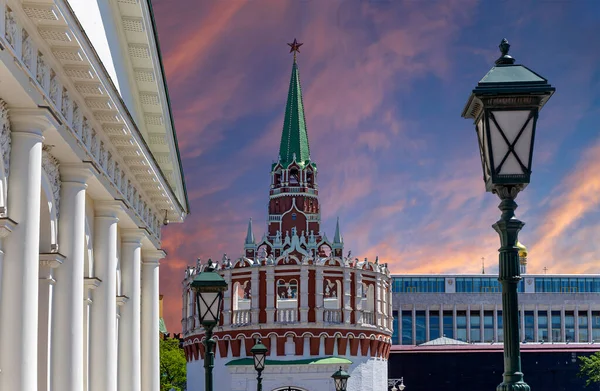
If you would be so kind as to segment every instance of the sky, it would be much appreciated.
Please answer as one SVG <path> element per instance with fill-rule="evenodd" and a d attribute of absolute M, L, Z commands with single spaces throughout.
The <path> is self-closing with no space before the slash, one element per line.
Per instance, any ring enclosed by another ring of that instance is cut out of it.
<path fill-rule="evenodd" d="M 528 273 L 600 273 L 600 80 L 600 2 L 592 0 L 554 1 L 458 0 L 153 0 L 154 8 L 192 213 L 183 224 L 172 224 L 164 229 L 163 247 L 169 255 L 161 264 L 161 292 L 164 296 L 164 315 L 169 332 L 181 331 L 181 283 L 186 265 L 227 254 L 233 259 L 241 256 L 249 217 L 253 219 L 255 236 L 262 237 L 266 227 L 270 164 L 277 159 L 292 62 L 287 44 L 295 38 L 304 43 L 298 56 L 312 160 L 317 163 L 323 230 L 332 238 L 338 216 L 346 249 L 356 256 L 387 262 L 392 273 L 480 273 L 484 257 L 486 274 L 497 273 L 499 238 L 491 226 L 500 216 L 498 197 L 485 191 L 473 122 L 460 117 L 472 89 L 500 56 L 498 45 L 504 37 L 511 43 L 510 54 L 520 63 L 543 75 L 557 90 L 540 113 L 536 135 L 531 184 L 518 197 L 517 217 L 526 223 L 519 240 L 529 248 Z"/>

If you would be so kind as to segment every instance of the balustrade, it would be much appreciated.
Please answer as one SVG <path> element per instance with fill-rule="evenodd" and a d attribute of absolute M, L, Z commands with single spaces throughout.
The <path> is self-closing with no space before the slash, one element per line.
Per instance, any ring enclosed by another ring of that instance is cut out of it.
<path fill-rule="evenodd" d="M 375 317 L 373 312 L 369 311 L 363 311 L 363 324 L 375 325 Z"/>
<path fill-rule="evenodd" d="M 325 309 L 324 312 L 324 322 L 331 323 L 341 323 L 342 321 L 342 312 L 341 310 L 333 309 Z"/>
<path fill-rule="evenodd" d="M 251 310 L 234 310 L 233 313 L 232 325 L 235 326 L 240 326 L 250 324 L 252 319 L 251 318 Z"/>
<path fill-rule="evenodd" d="M 277 322 L 282 323 L 294 323 L 298 322 L 298 312 L 296 308 L 290 309 L 286 309 L 278 308 L 277 311 Z"/>

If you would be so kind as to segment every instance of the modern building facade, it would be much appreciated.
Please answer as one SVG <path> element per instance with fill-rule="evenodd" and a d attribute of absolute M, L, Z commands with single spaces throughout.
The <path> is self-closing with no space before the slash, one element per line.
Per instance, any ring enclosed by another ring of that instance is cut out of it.
<path fill-rule="evenodd" d="M 386 264 L 343 256 L 344 243 L 338 222 L 332 241 L 320 230 L 321 214 L 316 163 L 311 160 L 297 63 L 295 56 L 292 71 L 278 160 L 271 166 L 267 227 L 267 231 L 260 240 L 256 240 L 250 219 L 244 245 L 244 256 L 232 262 L 225 255 L 217 268 L 228 284 L 220 324 L 214 331 L 217 342 L 214 372 L 214 389 L 221 391 L 256 390 L 256 376 L 250 351 L 258 337 L 269 349 L 263 380 L 263 390 L 328 391 L 335 390 L 331 375 L 341 367 L 350 373 L 347 391 L 371 390 L 384 391 L 387 385 L 387 359 L 391 345 L 392 324 L 390 275 Z M 204 266 L 200 263 L 187 269 L 183 283 L 183 305 L 182 326 L 187 362 L 188 391 L 204 390 L 204 330 L 199 323 L 194 295 L 189 285 Z"/>
<path fill-rule="evenodd" d="M 150 2 L 123 0 L 0 0 L 0 223 L 0 389 L 15 391 L 159 391 L 159 260 L 166 255 L 161 249 L 161 229 L 166 222 L 182 222 L 189 210 Z"/>
<path fill-rule="evenodd" d="M 500 382 L 503 366 L 503 332 L 501 287 L 496 276 L 483 274 L 473 275 L 396 275 L 392 276 L 394 330 L 392 338 L 393 345 L 389 360 L 390 377 L 404 377 L 407 386 L 414 390 L 442 389 L 446 390 L 475 389 L 493 389 Z M 519 243 L 523 277 L 518 286 L 519 298 L 519 317 L 522 365 L 527 383 L 534 389 L 583 390 L 585 381 L 577 376 L 580 355 L 590 355 L 600 350 L 600 275 L 567 275 L 547 274 L 535 275 L 526 273 L 527 249 Z"/>

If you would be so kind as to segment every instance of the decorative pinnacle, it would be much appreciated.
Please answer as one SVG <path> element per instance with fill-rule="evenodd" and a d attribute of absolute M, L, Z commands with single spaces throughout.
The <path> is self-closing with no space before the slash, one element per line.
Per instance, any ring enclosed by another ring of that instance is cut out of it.
<path fill-rule="evenodd" d="M 293 39 L 295 40 L 291 43 L 288 43 L 288 46 L 290 46 L 290 53 L 294 52 L 294 63 L 296 60 L 296 53 L 298 53 L 300 52 L 299 48 L 304 44 L 302 43 L 298 43 L 296 39 Z"/>
<path fill-rule="evenodd" d="M 514 58 L 509 55 L 508 54 L 510 48 L 510 44 L 509 44 L 507 39 L 505 38 L 504 38 L 499 45 L 499 46 L 502 56 L 496 60 L 495 64 L 498 65 L 509 65 L 514 64 L 515 60 Z"/>

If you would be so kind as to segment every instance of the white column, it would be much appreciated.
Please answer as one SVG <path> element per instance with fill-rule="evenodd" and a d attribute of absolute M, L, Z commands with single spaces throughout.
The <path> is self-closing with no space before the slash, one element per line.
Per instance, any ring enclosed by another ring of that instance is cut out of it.
<path fill-rule="evenodd" d="M 255 268 L 256 269 L 252 269 L 251 276 L 251 321 L 254 325 L 259 323 L 259 315 L 260 311 L 259 300 L 260 295 L 259 290 L 260 292 L 259 279 L 259 270 Z M 231 281 L 231 278 L 226 278 L 226 281 Z M 224 278 L 227 274 L 226 271 Z"/>
<path fill-rule="evenodd" d="M 355 279 L 355 294 L 356 292 L 355 301 L 355 323 L 361 325 L 364 320 L 362 304 L 362 294 L 363 290 L 362 285 L 362 273 L 354 273 Z"/>
<path fill-rule="evenodd" d="M 594 340 L 592 334 L 592 311 L 591 304 L 588 304 L 587 316 L 588 318 L 588 342 L 593 342 Z"/>
<path fill-rule="evenodd" d="M 267 324 L 273 324 L 274 322 L 275 307 L 274 274 L 274 266 L 268 266 L 266 270 L 266 287 L 267 293 L 266 302 L 266 306 Z"/>
<path fill-rule="evenodd" d="M 469 305 L 467 305 L 466 317 L 467 329 L 467 340 L 468 342 L 472 342 L 471 339 L 471 321 L 470 317 L 471 309 L 470 303 Z"/>
<path fill-rule="evenodd" d="M 522 304 L 520 308 L 520 317 L 521 315 L 520 322 L 520 329 L 521 331 L 519 341 L 521 342 L 525 340 L 525 313 L 524 304 Z"/>
<path fill-rule="evenodd" d="M 426 306 L 425 315 L 425 320 L 426 336 L 425 338 L 426 342 L 430 340 L 430 309 L 429 305 Z"/>
<path fill-rule="evenodd" d="M 547 311 L 548 325 L 548 336 L 549 342 L 555 342 L 552 335 L 553 331 L 552 326 L 552 319 L 551 314 L 552 316 L 551 309 L 552 311 L 552 306 L 550 305 Z"/>
<path fill-rule="evenodd" d="M 129 297 L 120 309 L 119 330 L 118 336 L 119 340 L 118 378 L 118 390 L 141 391 L 141 341 L 140 337 L 141 325 L 141 242 L 145 235 L 143 230 L 134 229 L 121 232 L 121 265 L 122 295 Z"/>
<path fill-rule="evenodd" d="M 539 309 L 539 305 L 537 304 L 535 304 L 534 317 L 534 342 L 539 342 L 539 338 L 538 336 L 539 332 L 538 313 Z"/>
<path fill-rule="evenodd" d="M 165 257 L 165 253 L 161 250 L 154 251 L 143 251 L 142 255 L 143 259 L 142 266 L 142 284 L 141 291 L 142 297 L 141 328 L 141 351 L 142 359 L 141 363 L 142 379 L 142 391 L 160 391 L 159 376 L 159 260 Z"/>
<path fill-rule="evenodd" d="M 51 370 L 51 378 L 52 390 L 71 391 L 81 391 L 84 383 L 83 367 L 84 357 L 84 313 L 84 263 L 86 247 L 85 239 L 86 183 L 88 179 L 92 174 L 88 166 L 79 166 L 61 165 L 61 211 L 59 223 L 59 250 L 66 258 L 64 264 L 56 270 L 55 275 L 56 283 L 54 287 L 54 315 L 52 321 L 51 340 L 52 347 L 50 356 L 52 361 Z"/>
<path fill-rule="evenodd" d="M 480 341 L 478 342 L 487 342 L 485 341 L 484 332 L 484 306 L 485 305 L 481 304 L 480 311 Z"/>
<path fill-rule="evenodd" d="M 9 240 L 5 240 L 5 258 L 3 268 L 3 281 L 0 296 L 0 390 L 21 391 L 35 391 L 38 385 L 37 376 L 37 359 L 39 248 L 42 143 L 43 139 L 42 132 L 48 125 L 37 110 L 23 115 L 16 115 L 11 111 L 12 134 L 11 138 L 10 173 L 8 180 L 8 214 L 17 224 Z"/>
<path fill-rule="evenodd" d="M 116 299 L 117 285 L 116 281 L 117 259 L 117 226 L 118 220 L 117 215 L 120 207 L 115 204 L 104 203 L 97 203 L 94 230 L 94 262 L 95 276 L 102 281 L 93 293 L 93 300 L 90 333 L 90 391 L 117 391 L 117 340 Z"/>
<path fill-rule="evenodd" d="M 495 303 L 493 313 L 494 321 L 493 319 L 494 333 L 493 340 L 494 342 L 498 342 L 498 305 L 496 304 Z"/>
<path fill-rule="evenodd" d="M 416 307 L 413 303 L 412 312 L 412 345 L 417 345 L 416 336 Z"/>
<path fill-rule="evenodd" d="M 316 324 L 323 324 L 324 314 L 324 305 L 323 282 L 323 267 L 315 267 L 316 299 Z"/>
<path fill-rule="evenodd" d="M 300 298 L 299 302 L 300 322 L 306 324 L 308 321 L 308 285 L 309 287 L 308 280 L 308 266 L 302 264 L 300 274 Z"/>
<path fill-rule="evenodd" d="M 53 319 L 53 302 L 55 279 L 55 269 L 64 262 L 64 257 L 58 254 L 40 254 L 40 272 L 38 324 L 38 391 L 44 391 L 51 390 L 51 375 L 50 371 L 51 353 L 51 334 Z"/>
<path fill-rule="evenodd" d="M 575 309 L 574 316 L 574 324 L 575 334 L 574 338 L 575 338 L 574 342 L 579 343 L 579 304 L 577 304 Z"/>
<path fill-rule="evenodd" d="M 561 342 L 566 342 L 566 337 L 565 310 L 565 306 L 563 305 L 561 309 L 560 315 L 561 317 Z"/>
<path fill-rule="evenodd" d="M 457 327 L 457 307 L 455 303 L 453 306 L 453 331 L 454 339 L 458 339 L 457 332 L 458 328 Z"/>
<path fill-rule="evenodd" d="M 348 325 L 351 323 L 351 315 L 352 311 L 351 298 L 351 271 L 349 267 L 345 267 L 344 270 L 343 293 L 343 300 L 341 304 L 343 309 L 344 323 Z M 389 324 L 385 326 L 389 329 Z M 340 293 L 338 291 L 338 296 Z"/>

